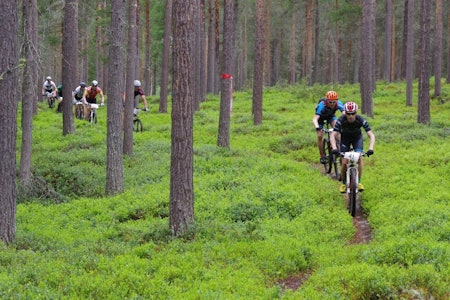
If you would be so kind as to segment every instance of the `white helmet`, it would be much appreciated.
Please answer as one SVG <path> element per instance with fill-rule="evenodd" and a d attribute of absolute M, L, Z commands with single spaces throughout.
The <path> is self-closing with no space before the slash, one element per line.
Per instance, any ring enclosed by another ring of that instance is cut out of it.
<path fill-rule="evenodd" d="M 52 80 L 52 79 L 49 75 L 48 77 L 47 75 L 46 80 Z"/>
<path fill-rule="evenodd" d="M 136 87 L 140 87 L 141 86 L 141 82 L 138 80 L 134 80 L 134 86 Z"/>
<path fill-rule="evenodd" d="M 99 83 L 95 80 L 92 81 L 92 86 L 95 86 L 95 88 L 98 84 Z"/>

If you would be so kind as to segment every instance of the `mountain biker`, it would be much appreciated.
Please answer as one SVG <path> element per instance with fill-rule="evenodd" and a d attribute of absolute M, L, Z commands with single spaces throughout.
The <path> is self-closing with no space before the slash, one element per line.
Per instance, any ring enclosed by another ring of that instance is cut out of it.
<path fill-rule="evenodd" d="M 101 104 L 99 105 L 104 105 L 104 95 L 102 89 L 98 86 L 98 82 L 95 80 L 93 80 L 91 86 L 85 88 L 84 92 L 83 97 L 89 104 L 96 103 L 97 103 L 97 95 L 100 94 L 101 98 Z M 85 105 L 85 119 L 88 120 L 89 118 L 90 111 L 90 107 L 89 105 Z"/>
<path fill-rule="evenodd" d="M 145 95 L 141 86 L 141 82 L 138 80 L 134 80 L 134 108 L 138 108 L 140 98 L 141 99 L 142 99 L 144 103 L 144 111 L 149 111 L 147 101 Z"/>
<path fill-rule="evenodd" d="M 80 82 L 79 86 L 76 87 L 72 92 L 73 99 L 72 102 L 75 107 L 75 116 L 76 114 L 76 104 L 79 102 L 84 103 L 82 104 L 87 105 L 87 102 L 84 96 L 84 94 L 86 87 L 86 83 L 84 82 Z"/>
<path fill-rule="evenodd" d="M 355 102 L 346 102 L 344 106 L 344 112 L 346 113 L 338 118 L 331 134 L 330 139 L 331 145 L 333 150 L 333 154 L 338 154 L 339 152 L 336 143 L 336 136 L 340 134 L 340 152 L 346 152 L 350 150 L 351 145 L 356 152 L 363 152 L 363 138 L 361 128 L 365 130 L 370 140 L 369 145 L 369 150 L 365 153 L 369 156 L 374 154 L 375 137 L 368 123 L 364 118 L 357 114 L 358 106 Z M 345 173 L 348 160 L 342 157 L 341 177 L 343 182 L 339 189 L 341 193 L 345 193 L 346 189 L 345 181 L 346 179 Z M 361 180 L 363 166 L 361 156 L 358 162 L 359 181 Z M 364 189 L 363 185 L 359 182 L 358 186 L 358 191 L 363 191 Z"/>
<path fill-rule="evenodd" d="M 58 113 L 62 113 L 62 103 L 63 99 L 62 90 L 62 84 L 59 84 L 57 87 L 57 103 L 58 101 L 57 111 Z"/>
<path fill-rule="evenodd" d="M 47 76 L 42 86 L 42 95 L 48 97 L 56 97 L 57 95 L 57 87 L 55 83 L 53 82 L 51 77 L 49 76 Z"/>
<path fill-rule="evenodd" d="M 317 145 L 319 150 L 320 156 L 320 163 L 325 164 L 326 162 L 326 156 L 323 150 L 323 133 L 322 129 L 326 120 L 333 128 L 335 124 L 337 119 L 335 114 L 337 110 L 344 112 L 344 106 L 342 102 L 338 98 L 338 94 L 334 91 L 331 90 L 326 93 L 324 98 L 320 99 L 317 105 L 315 110 L 315 114 L 312 120 L 314 126 L 316 130 L 317 136 Z"/>

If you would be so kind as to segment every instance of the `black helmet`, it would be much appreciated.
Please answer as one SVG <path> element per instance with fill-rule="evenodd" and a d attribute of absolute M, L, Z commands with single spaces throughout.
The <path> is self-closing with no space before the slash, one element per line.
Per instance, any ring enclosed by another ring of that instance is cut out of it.
<path fill-rule="evenodd" d="M 86 87 L 86 83 L 84 82 L 80 82 L 80 86 L 82 87 Z"/>

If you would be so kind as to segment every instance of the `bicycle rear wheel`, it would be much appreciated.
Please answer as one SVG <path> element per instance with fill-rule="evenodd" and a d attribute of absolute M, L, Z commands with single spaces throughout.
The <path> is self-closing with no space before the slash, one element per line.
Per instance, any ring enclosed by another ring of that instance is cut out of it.
<path fill-rule="evenodd" d="M 139 132 L 143 131 L 143 125 L 142 121 L 138 118 L 135 118 L 133 122 L 133 128 L 135 132 Z"/>
<path fill-rule="evenodd" d="M 325 169 L 326 173 L 331 173 L 332 168 L 333 164 L 333 157 L 332 150 L 330 142 L 330 141 L 328 138 L 324 140 L 324 144 L 326 157 L 327 158 L 326 160 Z"/>
<path fill-rule="evenodd" d="M 350 181 L 349 183 L 350 187 L 348 193 L 349 206 L 348 209 L 352 217 L 354 217 L 356 213 L 357 187 L 357 177 L 356 170 L 354 169 L 350 169 Z"/>

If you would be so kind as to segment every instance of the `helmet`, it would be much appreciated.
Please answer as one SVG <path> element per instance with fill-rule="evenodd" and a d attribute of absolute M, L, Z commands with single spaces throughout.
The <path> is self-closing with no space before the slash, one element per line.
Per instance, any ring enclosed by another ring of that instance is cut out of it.
<path fill-rule="evenodd" d="M 138 80 L 134 80 L 134 86 L 136 87 L 140 87 L 141 86 L 141 82 Z"/>
<path fill-rule="evenodd" d="M 328 91 L 326 94 L 326 100 L 338 100 L 338 94 L 334 91 Z"/>
<path fill-rule="evenodd" d="M 99 83 L 95 80 L 92 81 L 92 86 L 96 87 L 98 84 Z"/>
<path fill-rule="evenodd" d="M 356 113 L 358 109 L 358 105 L 354 102 L 346 102 L 344 105 L 344 109 L 346 113 Z"/>
<path fill-rule="evenodd" d="M 84 82 L 80 82 L 80 86 L 82 87 L 86 87 L 86 83 Z"/>
<path fill-rule="evenodd" d="M 46 80 L 52 80 L 52 79 L 49 75 L 48 77 L 47 75 Z"/>

